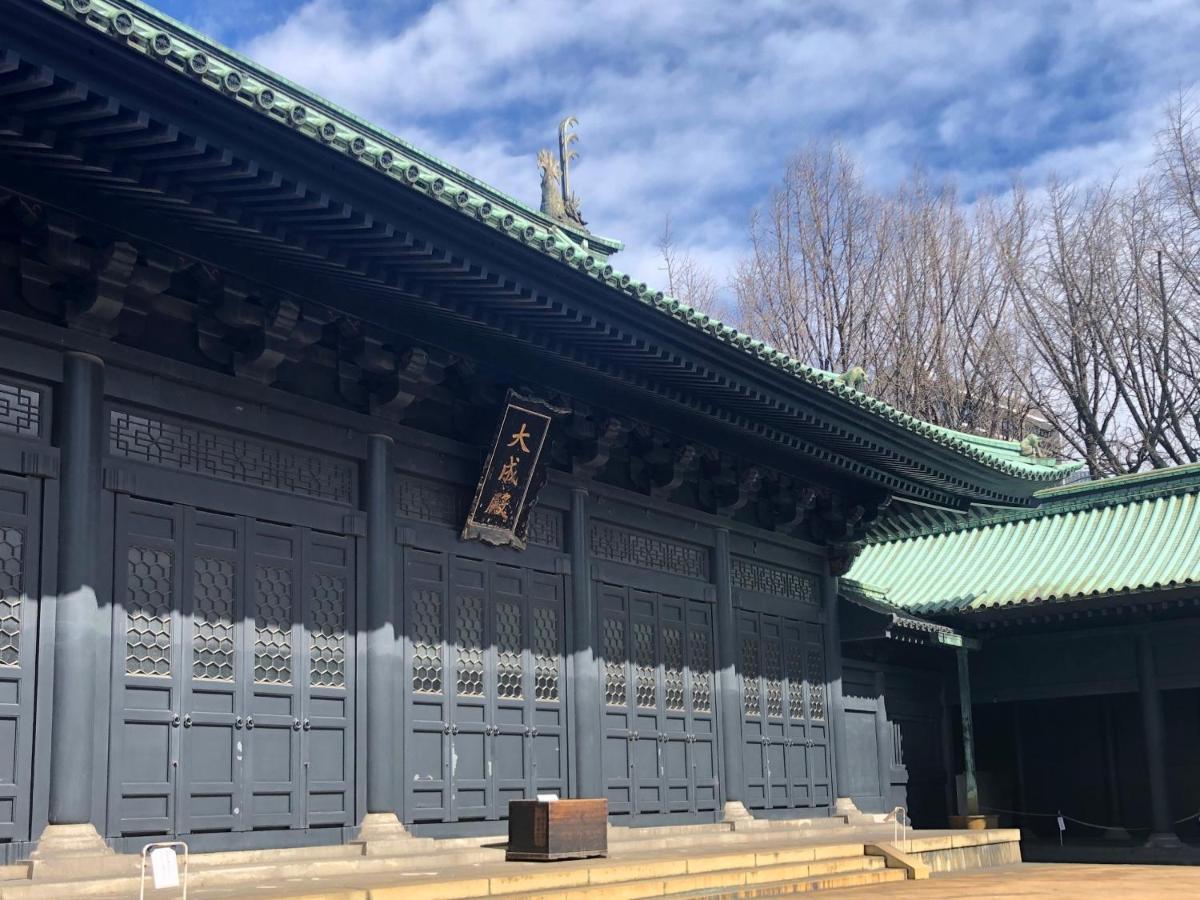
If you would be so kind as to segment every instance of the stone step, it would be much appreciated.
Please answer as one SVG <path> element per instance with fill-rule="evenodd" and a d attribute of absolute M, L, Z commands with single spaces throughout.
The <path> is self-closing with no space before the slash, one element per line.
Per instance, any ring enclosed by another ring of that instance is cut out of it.
<path fill-rule="evenodd" d="M 715 889 L 708 889 L 688 894 L 674 895 L 680 899 L 701 898 L 705 900 L 742 900 L 746 898 L 769 897 L 883 884 L 905 880 L 905 874 L 899 869 L 876 869 L 865 871 L 822 875 L 796 880 L 789 879 L 768 883 L 738 885 Z"/>

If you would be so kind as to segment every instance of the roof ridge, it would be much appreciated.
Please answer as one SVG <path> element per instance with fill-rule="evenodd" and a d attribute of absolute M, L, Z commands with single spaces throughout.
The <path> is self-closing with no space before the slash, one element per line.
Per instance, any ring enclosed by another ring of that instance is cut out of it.
<path fill-rule="evenodd" d="M 993 449 L 981 446 L 980 437 L 929 423 L 852 387 L 835 374 L 816 369 L 778 349 L 618 271 L 607 263 L 607 255 L 622 246 L 620 242 L 584 233 L 551 220 L 504 193 L 257 64 L 246 57 L 137 0 L 40 0 L 41 4 L 63 14 L 227 98 L 355 160 L 397 183 L 421 192 L 646 305 L 868 413 L 996 472 L 1028 482 L 1051 481 L 1081 465 L 1020 457 L 1017 442 L 1005 442 Z"/>

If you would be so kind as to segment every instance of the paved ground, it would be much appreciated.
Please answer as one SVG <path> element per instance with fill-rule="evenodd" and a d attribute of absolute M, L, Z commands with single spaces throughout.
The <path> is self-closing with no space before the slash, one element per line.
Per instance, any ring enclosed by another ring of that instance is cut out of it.
<path fill-rule="evenodd" d="M 1161 898 L 1200 898 L 1200 867 L 1076 864 L 1041 864 L 1028 863 L 938 876 L 925 881 L 905 882 L 830 892 L 830 900 L 857 898 L 895 898 L 899 900 L 949 900 L 953 898 L 971 898 L 975 900 L 991 900 L 995 898 L 1087 898 L 1091 900 L 1157 900 Z"/>

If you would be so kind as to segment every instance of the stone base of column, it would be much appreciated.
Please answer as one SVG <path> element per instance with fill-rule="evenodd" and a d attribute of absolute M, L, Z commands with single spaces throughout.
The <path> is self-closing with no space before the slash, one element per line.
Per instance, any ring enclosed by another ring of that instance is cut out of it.
<path fill-rule="evenodd" d="M 977 815 L 950 816 L 949 821 L 951 829 L 978 830 L 993 829 L 999 827 L 998 816 Z"/>
<path fill-rule="evenodd" d="M 407 831 L 394 813 L 367 813 L 360 825 L 358 836 L 348 843 L 357 846 L 362 846 L 363 854 L 368 856 L 387 855 L 410 849 L 415 841 L 420 840 L 415 838 Z"/>
<path fill-rule="evenodd" d="M 722 821 L 731 824 L 733 831 L 741 830 L 752 826 L 756 821 L 741 801 L 729 801 L 724 804 L 722 815 Z"/>
<path fill-rule="evenodd" d="M 85 877 L 89 875 L 113 875 L 125 873 L 129 866 L 128 859 L 116 855 L 99 834 L 93 825 L 87 824 L 48 825 L 38 839 L 37 849 L 30 854 L 31 876 L 35 880 Z"/>
<path fill-rule="evenodd" d="M 1150 834 L 1144 846 L 1162 849 L 1174 849 L 1182 847 L 1182 843 L 1175 832 L 1156 832 Z"/>

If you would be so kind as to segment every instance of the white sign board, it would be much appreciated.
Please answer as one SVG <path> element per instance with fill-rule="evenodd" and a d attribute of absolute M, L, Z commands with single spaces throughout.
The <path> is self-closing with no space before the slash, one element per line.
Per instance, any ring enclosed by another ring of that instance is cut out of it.
<path fill-rule="evenodd" d="M 168 847 L 160 847 L 153 850 L 149 853 L 154 887 L 157 890 L 179 887 L 179 872 L 177 855 L 175 849 Z"/>
<path fill-rule="evenodd" d="M 535 796 L 538 802 L 546 802 L 557 801 L 559 798 L 557 794 L 551 793 L 544 794 L 540 793 Z"/>

